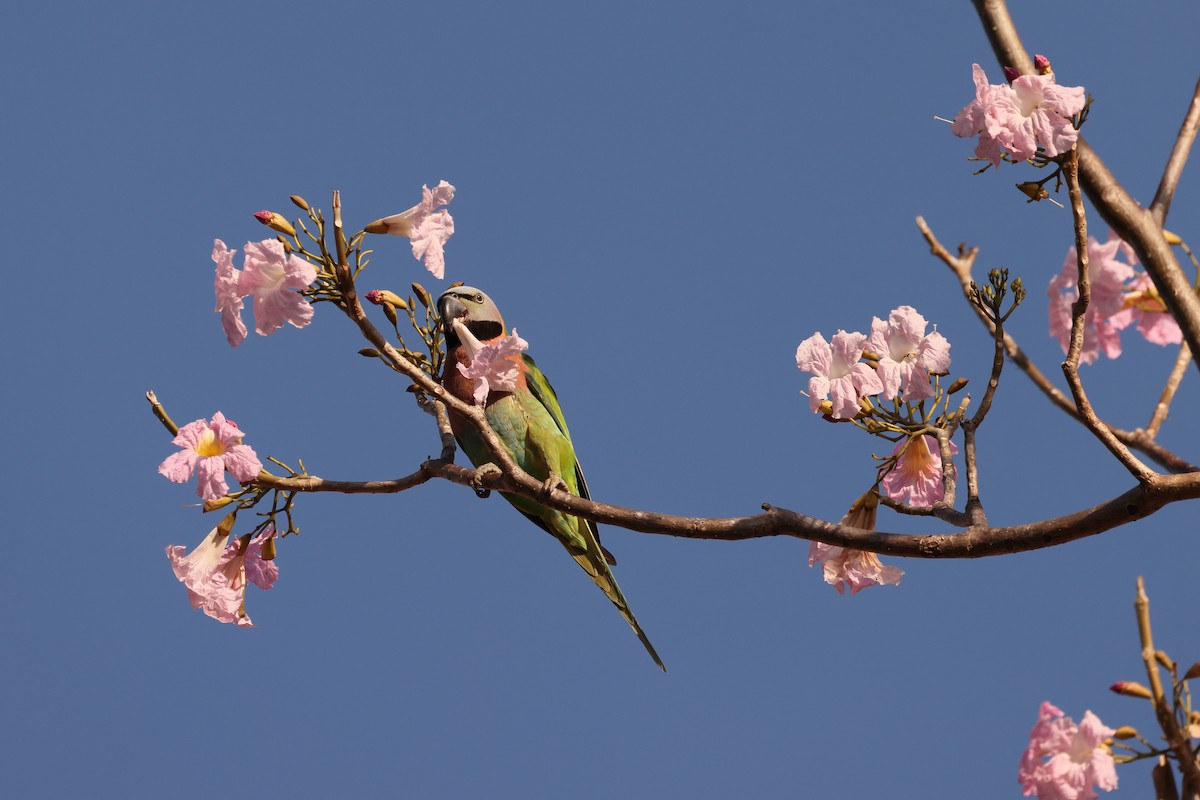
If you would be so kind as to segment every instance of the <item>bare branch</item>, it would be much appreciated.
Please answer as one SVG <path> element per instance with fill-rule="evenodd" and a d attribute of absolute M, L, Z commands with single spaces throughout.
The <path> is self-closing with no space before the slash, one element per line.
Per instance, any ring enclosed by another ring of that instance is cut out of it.
<path fill-rule="evenodd" d="M 1200 80 L 1194 90 L 1193 96 L 1161 178 L 1160 183 L 1149 209 L 1154 218 L 1160 226 L 1164 224 L 1174 193 L 1200 126 Z"/>
<path fill-rule="evenodd" d="M 1133 476 L 1143 483 L 1149 480 L 1155 473 L 1132 454 L 1112 433 L 1096 414 L 1089 401 L 1078 372 L 1079 361 L 1082 350 L 1085 329 L 1086 313 L 1090 299 L 1090 278 L 1089 274 L 1086 220 L 1078 175 L 1078 154 L 1073 149 L 1062 166 L 1068 188 L 1074 221 L 1078 270 L 1078 298 L 1072 307 L 1072 328 L 1068 353 L 1062 368 L 1075 400 L 1076 407 L 1083 422 Z"/>
<path fill-rule="evenodd" d="M 1135 605 L 1143 657 L 1148 675 L 1156 716 L 1169 745 L 1175 756 L 1183 777 L 1184 787 L 1200 787 L 1200 768 L 1190 745 L 1190 735 L 1181 731 L 1164 692 L 1154 647 L 1150 623 L 1148 598 L 1145 593 L 1143 578 L 1139 576 L 1137 582 L 1137 593 Z M 1194 790 L 1185 792 L 1185 797 L 1191 800 L 1196 796 Z"/>

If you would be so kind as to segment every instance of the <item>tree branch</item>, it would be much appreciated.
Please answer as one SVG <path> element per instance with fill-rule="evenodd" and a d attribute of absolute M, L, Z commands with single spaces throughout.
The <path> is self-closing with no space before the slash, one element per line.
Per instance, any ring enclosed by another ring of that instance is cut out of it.
<path fill-rule="evenodd" d="M 1198 81 L 1186 114 L 1166 165 L 1158 188 L 1150 207 L 1150 212 L 1160 226 L 1164 225 L 1174 193 L 1200 126 L 1200 81 Z"/>
<path fill-rule="evenodd" d="M 1155 474 L 1132 454 L 1112 433 L 1096 414 L 1089 401 L 1078 372 L 1079 361 L 1082 350 L 1086 323 L 1086 313 L 1090 300 L 1090 277 L 1089 273 L 1086 220 L 1078 176 L 1078 152 L 1072 149 L 1062 166 L 1069 193 L 1074 221 L 1078 270 L 1078 298 L 1072 307 L 1072 327 L 1068 355 L 1061 368 L 1072 392 L 1081 420 L 1131 474 L 1143 484 Z"/>

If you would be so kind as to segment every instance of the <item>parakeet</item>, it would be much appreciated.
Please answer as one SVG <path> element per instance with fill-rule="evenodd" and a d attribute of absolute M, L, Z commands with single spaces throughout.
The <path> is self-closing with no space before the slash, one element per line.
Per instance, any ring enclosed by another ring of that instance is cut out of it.
<path fill-rule="evenodd" d="M 539 481 L 560 477 L 570 493 L 589 499 L 588 488 L 579 465 L 556 393 L 532 359 L 523 353 L 510 357 L 518 369 L 513 391 L 492 391 L 487 394 L 485 412 L 488 422 L 519 466 Z M 634 616 L 609 568 L 616 561 L 600 544 L 596 523 L 544 506 L 519 495 L 502 493 L 503 497 L 532 522 L 555 537 L 617 608 L 657 665 L 665 671 L 665 666 Z M 443 293 L 437 304 L 447 343 L 441 383 L 452 395 L 467 403 L 474 403 L 475 382 L 460 371 L 459 364 L 470 366 L 471 355 L 455 329 L 458 322 L 481 343 L 486 344 L 506 335 L 506 330 L 498 308 L 488 296 L 474 287 L 456 286 Z M 494 460 L 475 429 L 465 418 L 450 411 L 451 428 L 463 452 L 477 468 Z"/>

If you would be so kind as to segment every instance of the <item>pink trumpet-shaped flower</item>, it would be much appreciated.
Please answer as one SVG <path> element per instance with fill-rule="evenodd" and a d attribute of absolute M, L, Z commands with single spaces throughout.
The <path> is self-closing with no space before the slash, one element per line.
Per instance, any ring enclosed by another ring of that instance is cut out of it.
<path fill-rule="evenodd" d="M 1148 275 L 1141 273 L 1126 287 L 1127 291 L 1122 305 L 1130 311 L 1132 321 L 1136 322 L 1138 330 L 1149 342 L 1160 345 L 1180 344 L 1182 340 L 1182 334 L 1178 322 L 1167 310 L 1165 304 Z"/>
<path fill-rule="evenodd" d="M 229 533 L 218 524 L 190 554 L 185 555 L 186 547 L 178 545 L 167 546 L 166 552 L 176 576 L 186 587 L 192 607 L 221 622 L 233 623 L 240 627 L 253 627 L 252 622 L 245 610 L 245 590 L 248 581 L 265 590 L 273 586 L 278 576 L 278 568 L 274 561 L 262 560 L 262 545 L 277 534 L 273 525 L 269 524 L 260 534 L 252 539 L 242 553 L 237 542 L 229 542 Z"/>
<path fill-rule="evenodd" d="M 944 497 L 941 454 L 937 438 L 931 435 L 925 434 L 900 441 L 893 450 L 893 455 L 903 452 L 892 468 L 881 481 L 880 488 L 892 499 L 919 507 L 929 507 Z M 952 454 L 957 453 L 957 446 L 951 440 L 950 449 Z"/>
<path fill-rule="evenodd" d="M 1137 261 L 1132 249 L 1114 234 L 1104 244 L 1089 236 L 1088 244 L 1088 274 L 1091 287 L 1090 302 L 1084 317 L 1084 333 L 1080 364 L 1093 363 L 1102 353 L 1109 358 L 1117 358 L 1121 353 L 1120 331 L 1133 323 L 1133 312 L 1125 307 L 1126 284 L 1135 274 L 1132 264 Z M 1078 270 L 1076 249 L 1071 247 L 1065 259 L 1060 274 L 1053 277 L 1048 288 L 1050 334 L 1058 339 L 1064 353 L 1068 352 L 1072 321 L 1072 306 L 1078 297 Z M 1127 261 L 1119 260 L 1123 256 Z"/>
<path fill-rule="evenodd" d="M 839 331 L 834 336 L 831 346 L 820 333 L 816 333 L 800 344 L 796 352 L 796 363 L 799 368 L 814 375 L 809 382 L 808 390 L 811 410 L 817 412 L 823 399 L 830 399 L 833 405 L 831 416 L 835 419 L 849 419 L 860 413 L 859 398 L 878 394 L 883 391 L 883 385 L 873 369 L 860 360 L 868 338 L 863 333 Z"/>
<path fill-rule="evenodd" d="M 823 579 L 842 595 L 848 586 L 852 596 L 867 586 L 890 584 L 897 585 L 904 573 L 900 568 L 883 564 L 876 554 L 814 541 L 810 541 L 807 565 L 811 567 L 818 563 L 822 565 Z M 878 495 L 872 490 L 860 497 L 842 519 L 841 524 L 869 530 L 875 530 Z"/>
<path fill-rule="evenodd" d="M 216 301 L 215 311 L 221 314 L 222 327 L 230 345 L 236 347 L 247 337 L 247 328 L 241 317 L 243 306 L 243 295 L 240 289 L 241 272 L 233 266 L 233 255 L 236 251 L 228 248 L 223 241 L 218 239 L 214 241 L 212 260 L 217 264 L 214 285 Z"/>
<path fill-rule="evenodd" d="M 229 490 L 223 473 L 227 470 L 240 481 L 251 481 L 263 467 L 251 446 L 242 444 L 243 432 L 218 411 L 209 423 L 202 419 L 190 423 L 181 428 L 172 443 L 182 449 L 164 460 L 157 470 L 169 480 L 181 483 L 187 481 L 195 473 L 199 475 L 197 495 L 206 500 L 215 500 L 225 495 Z"/>
<path fill-rule="evenodd" d="M 1108 791 L 1116 790 L 1118 781 L 1113 756 L 1104 742 L 1116 732 L 1107 727 L 1089 710 L 1078 725 L 1050 702 L 1042 702 L 1039 718 L 1031 732 L 1028 746 L 1021 759 L 1018 775 L 1025 796 L 1036 796 L 1042 800 L 1095 800 L 1098 796 L 1092 786 Z"/>
<path fill-rule="evenodd" d="M 511 336 L 503 336 L 488 344 L 481 343 L 460 320 L 454 319 L 453 326 L 471 360 L 469 366 L 460 363 L 456 366 L 463 376 L 474 381 L 473 397 L 476 404 L 484 405 L 490 392 L 510 392 L 515 389 L 520 375 L 519 357 L 528 347 L 528 343 L 519 337 L 514 327 Z"/>
<path fill-rule="evenodd" d="M 421 203 L 403 212 L 376 221 L 367 226 L 366 230 L 371 233 L 383 233 L 409 237 L 414 257 L 419 260 L 424 259 L 425 266 L 435 278 L 444 278 L 444 245 L 454 233 L 454 221 L 447 209 L 439 207 L 448 205 L 454 197 L 455 187 L 443 179 L 431 190 L 424 184 L 422 188 L 423 196 Z"/>
<path fill-rule="evenodd" d="M 257 334 L 268 335 L 281 328 L 286 321 L 299 329 L 307 326 L 313 317 L 313 307 L 297 290 L 307 288 L 316 278 L 316 268 L 304 259 L 286 252 L 281 242 L 273 238 L 259 242 L 245 244 L 245 267 L 241 277 L 239 291 L 245 295 L 254 294 L 253 305 Z"/>
<path fill-rule="evenodd" d="M 1034 156 L 1040 145 L 1046 156 L 1053 157 L 1069 151 L 1077 141 L 1078 133 L 1071 118 L 1082 110 L 1087 100 L 1084 87 L 1065 87 L 1057 85 L 1054 74 L 1022 75 L 1013 79 L 1011 84 L 990 85 L 981 67 L 975 63 L 972 68 L 977 98 L 958 112 L 951 126 L 951 132 L 963 138 L 980 137 L 974 154 L 998 167 L 1004 150 L 1018 162 Z"/>
<path fill-rule="evenodd" d="M 879 356 L 877 371 L 883 386 L 881 397 L 887 401 L 899 395 L 904 402 L 915 402 L 934 395 L 929 378 L 930 373 L 944 373 L 948 371 L 950 362 L 948 341 L 938 332 L 925 333 L 927 322 L 913 307 L 905 305 L 891 311 L 887 322 L 874 317 L 867 348 Z"/>

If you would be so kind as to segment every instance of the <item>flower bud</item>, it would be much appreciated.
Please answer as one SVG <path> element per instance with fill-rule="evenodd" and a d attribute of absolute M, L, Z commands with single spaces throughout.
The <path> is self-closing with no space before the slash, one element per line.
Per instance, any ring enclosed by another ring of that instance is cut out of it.
<path fill-rule="evenodd" d="M 433 302 L 431 297 L 427 290 L 419 283 L 414 282 L 410 285 L 414 293 L 423 305 L 427 308 L 433 307 Z"/>
<path fill-rule="evenodd" d="M 413 231 L 412 216 L 411 210 L 406 212 L 375 220 L 367 225 L 364 229 L 365 233 L 378 234 L 388 234 L 406 237 L 411 236 Z"/>
<path fill-rule="evenodd" d="M 234 502 L 234 498 L 227 495 L 222 497 L 210 500 L 205 500 L 202 506 L 204 512 L 208 512 L 220 509 Z"/>
<path fill-rule="evenodd" d="M 1130 726 L 1122 726 L 1114 731 L 1113 737 L 1114 739 L 1123 740 L 1136 737 L 1138 733 L 1136 729 Z"/>
<path fill-rule="evenodd" d="M 1200 677 L 1200 660 L 1191 666 L 1183 676 L 1183 680 L 1191 680 Z"/>
<path fill-rule="evenodd" d="M 369 302 L 378 305 L 389 304 L 401 310 L 408 310 L 408 305 L 406 301 L 394 293 L 389 290 L 371 290 L 365 295 Z"/>
<path fill-rule="evenodd" d="M 1166 669 L 1171 670 L 1175 669 L 1175 664 L 1163 650 L 1156 650 L 1154 654 L 1156 661 Z"/>
<path fill-rule="evenodd" d="M 265 561 L 271 561 L 275 559 L 277 552 L 276 554 L 275 536 L 272 536 L 263 541 L 261 558 Z"/>
<path fill-rule="evenodd" d="M 1041 184 L 1031 181 L 1022 183 L 1016 184 L 1016 188 L 1028 197 L 1028 202 L 1033 202 L 1048 198 L 1048 193 Z"/>
<path fill-rule="evenodd" d="M 858 397 L 858 405 L 863 415 L 870 416 L 875 410 L 869 399 L 866 397 Z"/>
<path fill-rule="evenodd" d="M 818 412 L 827 416 L 831 415 L 833 411 L 833 406 L 831 401 L 827 400 L 823 400 L 818 407 Z"/>
<path fill-rule="evenodd" d="M 363 348 L 358 351 L 359 355 L 366 357 L 372 358 L 376 358 L 380 355 L 378 351 L 372 348 Z"/>
<path fill-rule="evenodd" d="M 1034 66 L 1037 73 L 1041 75 L 1045 75 L 1052 72 L 1050 61 L 1044 55 L 1036 54 L 1034 58 Z"/>
<path fill-rule="evenodd" d="M 1011 84 L 1015 80 L 1022 74 L 1016 69 L 1005 65 L 1002 69 L 1007 82 Z"/>
<path fill-rule="evenodd" d="M 1152 694 L 1148 688 L 1139 683 L 1131 681 L 1118 681 L 1111 686 L 1110 690 L 1117 694 L 1148 699 L 1152 699 Z"/>
<path fill-rule="evenodd" d="M 298 195 L 292 195 L 288 197 L 294 205 L 305 211 L 309 211 L 309 204 L 305 200 L 305 199 Z"/>
<path fill-rule="evenodd" d="M 952 395 L 960 391 L 968 385 L 969 380 L 965 378 L 958 378 L 952 382 L 948 390 L 948 394 Z"/>
<path fill-rule="evenodd" d="M 293 248 L 289 241 L 288 241 L 286 237 L 280 235 L 276 237 L 276 240 L 280 242 L 284 249 L 285 254 L 289 254 L 292 252 Z"/>
<path fill-rule="evenodd" d="M 238 537 L 238 546 L 237 555 L 244 555 L 253 536 L 254 535 L 249 533 Z"/>
<path fill-rule="evenodd" d="M 253 214 L 253 215 L 259 222 L 277 231 L 291 236 L 295 236 L 295 229 L 288 220 L 278 213 L 266 210 L 262 210 Z"/>
<path fill-rule="evenodd" d="M 1164 237 L 1168 244 L 1173 246 L 1182 244 L 1182 239 L 1177 235 L 1164 229 L 1162 232 Z"/>

